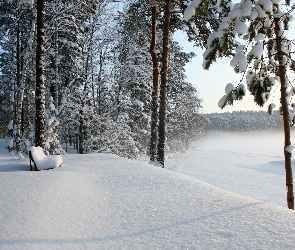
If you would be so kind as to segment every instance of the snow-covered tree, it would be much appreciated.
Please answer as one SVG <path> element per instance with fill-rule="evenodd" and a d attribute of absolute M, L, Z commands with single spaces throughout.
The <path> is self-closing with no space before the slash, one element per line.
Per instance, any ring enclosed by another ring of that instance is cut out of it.
<path fill-rule="evenodd" d="M 204 54 L 204 68 L 208 69 L 212 63 L 219 57 L 233 55 L 230 65 L 234 67 L 236 72 L 240 72 L 246 75 L 246 85 L 251 94 L 258 105 L 263 106 L 269 98 L 276 85 L 279 85 L 281 94 L 280 101 L 281 106 L 280 109 L 283 116 L 285 137 L 284 148 L 287 192 L 287 200 L 288 208 L 294 209 L 293 181 L 291 164 L 290 137 L 290 127 L 294 122 L 293 106 L 289 106 L 291 98 L 294 92 L 287 75 L 288 70 L 294 70 L 294 61 L 292 58 L 291 41 L 287 39 L 287 32 L 289 24 L 293 19 L 291 13 L 294 8 L 284 11 L 285 7 L 280 0 L 242 0 L 234 5 L 226 5 L 231 8 L 228 16 L 224 17 L 217 30 L 210 35 L 207 42 L 207 49 Z M 232 84 L 228 84 L 225 89 L 226 95 L 222 97 L 218 105 L 222 108 L 227 105 L 232 103 L 236 100 L 240 100 L 245 95 L 246 87 L 241 83 L 236 87 Z M 195 0 L 191 3 L 192 8 L 199 6 L 201 1 Z M 270 104 L 269 111 L 272 111 L 274 104 Z M 285 1 L 286 6 L 290 6 L 290 1 Z M 218 4 L 223 3 L 223 1 L 218 1 Z"/>
<path fill-rule="evenodd" d="M 208 130 L 234 131 L 256 131 L 278 129 L 283 129 L 283 123 L 280 112 L 278 110 L 274 110 L 272 115 L 271 115 L 264 111 L 240 111 L 217 113 L 206 114 L 206 118 L 208 119 Z"/>
<path fill-rule="evenodd" d="M 200 112 L 201 100 L 199 99 L 197 90 L 187 81 L 184 66 L 194 57 L 194 53 L 186 53 L 182 51 L 182 47 L 180 47 L 178 43 L 174 41 L 170 41 L 169 68 L 169 83 L 167 99 L 167 131 L 166 133 L 168 149 L 165 151 L 187 151 L 193 141 L 197 140 L 203 133 L 206 127 L 206 123 Z"/>
<path fill-rule="evenodd" d="M 55 108 L 54 101 L 52 96 L 51 95 L 48 99 L 47 110 L 46 108 L 45 119 L 45 147 L 44 149 L 47 154 L 54 155 L 59 155 L 64 154 L 64 151 L 61 146 L 57 131 L 56 131 L 59 124 L 59 120 L 57 118 L 57 109 Z"/>
<path fill-rule="evenodd" d="M 35 14 L 32 10 L 33 1 L 1 1 L 0 4 L 1 18 L 0 25 L 3 32 L 1 36 L 1 46 L 3 50 L 1 54 L 1 66 L 3 75 L 4 75 L 2 84 L 6 85 L 6 93 L 10 98 L 10 108 L 5 110 L 9 113 L 8 135 L 9 137 L 8 141 L 10 150 L 15 147 L 19 156 L 22 157 L 22 140 L 25 127 L 23 122 L 24 118 L 24 112 L 23 105 L 26 91 L 30 88 L 30 84 L 26 85 L 30 62 L 30 57 L 32 46 L 34 39 Z"/>

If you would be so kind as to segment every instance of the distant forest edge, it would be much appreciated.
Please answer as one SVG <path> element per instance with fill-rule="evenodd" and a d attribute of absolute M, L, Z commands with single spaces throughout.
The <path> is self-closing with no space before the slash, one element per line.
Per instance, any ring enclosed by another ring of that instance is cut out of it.
<path fill-rule="evenodd" d="M 267 130 L 283 128 L 283 122 L 282 117 L 279 111 L 274 111 L 271 115 L 267 112 L 263 111 L 235 111 L 231 113 L 230 112 L 220 113 L 214 113 L 206 114 L 205 116 L 208 122 L 208 130 L 234 131 L 250 131 Z"/>

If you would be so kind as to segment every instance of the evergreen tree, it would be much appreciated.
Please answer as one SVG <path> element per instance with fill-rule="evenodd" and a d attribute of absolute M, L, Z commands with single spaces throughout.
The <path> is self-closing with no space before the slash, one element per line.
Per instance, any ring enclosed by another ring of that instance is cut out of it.
<path fill-rule="evenodd" d="M 204 132 L 206 126 L 206 122 L 200 113 L 200 100 L 196 89 L 189 83 L 187 81 L 184 66 L 194 57 L 194 53 L 188 53 L 182 52 L 182 49 L 176 41 L 170 41 L 169 70 L 169 83 L 167 99 L 167 122 L 166 129 L 167 145 L 170 151 L 186 151 L 193 141 L 197 140 Z"/>

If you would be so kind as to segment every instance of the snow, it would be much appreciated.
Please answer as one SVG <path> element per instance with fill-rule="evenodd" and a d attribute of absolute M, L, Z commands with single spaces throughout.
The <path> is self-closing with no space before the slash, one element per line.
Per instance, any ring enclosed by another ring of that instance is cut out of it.
<path fill-rule="evenodd" d="M 219 7 L 220 7 L 221 1 L 222 0 L 217 0 L 216 6 L 217 5 Z"/>
<path fill-rule="evenodd" d="M 272 22 L 270 19 L 266 19 L 268 20 L 265 20 L 264 25 L 266 28 L 270 27 Z"/>
<path fill-rule="evenodd" d="M 228 25 L 229 27 L 228 22 L 229 21 L 228 18 L 223 18 L 223 19 L 219 26 L 218 30 L 220 33 L 225 30 L 228 29 Z"/>
<path fill-rule="evenodd" d="M 236 30 L 239 35 L 245 34 L 246 33 L 248 28 L 246 24 L 244 23 L 246 22 L 236 21 L 235 26 Z"/>
<path fill-rule="evenodd" d="M 261 41 L 265 40 L 265 35 L 261 33 L 259 33 L 255 36 L 254 40 L 256 41 L 260 41 L 263 40 Z"/>
<path fill-rule="evenodd" d="M 182 31 L 184 32 L 188 30 L 189 30 L 189 28 L 186 24 L 182 24 Z"/>
<path fill-rule="evenodd" d="M 218 103 L 218 107 L 222 109 L 228 97 L 227 93 L 226 95 L 225 95 L 220 99 Z"/>
<path fill-rule="evenodd" d="M 14 121 L 10 120 L 8 126 L 8 130 L 12 130 L 13 128 L 13 122 Z"/>
<path fill-rule="evenodd" d="M 273 7 L 272 0 L 259 0 L 258 3 L 262 5 L 264 10 L 267 12 L 272 12 Z"/>
<path fill-rule="evenodd" d="M 276 108 L 276 104 L 274 103 L 272 103 L 270 104 L 272 109 L 275 109 Z"/>
<path fill-rule="evenodd" d="M 261 7 L 260 5 L 255 5 L 255 9 L 256 9 L 258 13 L 258 17 L 264 19 L 262 18 L 267 18 L 267 14 L 265 12 Z"/>
<path fill-rule="evenodd" d="M 207 44 L 208 48 L 210 48 L 212 44 L 213 41 L 217 38 L 218 38 L 218 33 L 216 32 L 212 33 L 211 33 L 208 38 L 207 40 Z M 205 52 L 208 51 L 209 54 L 210 50 L 207 50 L 206 50 L 203 55 L 204 60 L 206 58 L 208 54 Z"/>
<path fill-rule="evenodd" d="M 242 11 L 239 7 L 239 4 L 235 4 L 234 8 L 230 11 L 229 16 L 229 17 L 233 19 L 233 18 L 237 18 L 241 16 L 242 15 Z"/>
<path fill-rule="evenodd" d="M 227 95 L 234 89 L 234 85 L 232 83 L 228 83 L 225 88 L 225 92 Z"/>
<path fill-rule="evenodd" d="M 251 16 L 252 10 L 252 2 L 249 0 L 244 1 L 246 2 L 241 3 L 241 4 L 242 13 L 240 13 L 244 16 Z"/>
<path fill-rule="evenodd" d="M 295 216 L 294 211 L 220 189 L 201 181 L 202 176 L 210 170 L 215 170 L 212 176 L 229 185 L 245 189 L 238 181 L 249 181 L 248 185 L 258 192 L 263 192 L 259 188 L 265 182 L 257 182 L 257 176 L 251 178 L 243 173 L 257 159 L 257 154 L 249 157 L 249 164 L 240 160 L 236 167 L 240 172 L 239 178 L 230 183 L 238 171 L 232 171 L 232 161 L 225 152 L 230 145 L 224 144 L 225 150 L 218 152 L 214 146 L 220 142 L 217 135 L 213 134 L 214 144 L 197 156 L 193 151 L 178 157 L 177 167 L 184 168 L 189 161 L 194 163 L 190 167 L 195 167 L 195 178 L 164 169 L 154 167 L 142 162 L 125 159 L 110 154 L 64 155 L 63 167 L 47 171 L 30 172 L 28 159 L 16 160 L 11 158 L 7 152 L 4 140 L 0 140 L 0 206 L 1 216 L 0 245 L 1 249 L 112 249 L 293 249 L 295 244 L 294 233 Z M 264 178 L 270 190 L 275 181 Z M 257 171 L 258 176 L 262 176 L 268 172 Z M 258 158 L 264 163 L 265 157 L 258 154 Z M 203 165 L 206 159 L 212 162 L 208 165 Z M 235 160 L 240 156 L 244 160 L 246 155 L 239 154 Z M 245 150 L 243 142 L 240 151 Z M 274 178 L 281 175 L 274 173 Z M 238 149 L 237 144 L 232 147 Z"/>
<path fill-rule="evenodd" d="M 253 9 L 250 16 L 250 20 L 253 20 L 257 18 L 259 14 L 257 10 L 256 12 L 255 8 L 254 11 Z"/>
<path fill-rule="evenodd" d="M 283 131 L 270 130 L 272 131 L 242 132 L 228 132 L 212 131 L 201 141 L 196 143 L 195 148 L 184 154 L 173 157 L 168 160 L 169 168 L 215 186 L 224 190 L 256 199 L 279 206 L 286 207 L 285 177 L 284 160 L 284 135 Z M 294 140 L 295 130 L 291 129 L 291 139 Z M 293 167 L 295 164 L 295 160 L 292 160 Z"/>
<path fill-rule="evenodd" d="M 34 160 L 38 168 L 38 170 L 43 170 L 60 167 L 62 163 L 62 157 L 59 155 L 50 155 L 46 156 L 43 152 L 42 148 L 40 147 L 36 147 L 32 146 L 31 149 L 31 153 Z"/>
<path fill-rule="evenodd" d="M 247 59 L 243 51 L 242 51 L 238 53 L 237 53 L 230 62 L 230 66 L 234 67 L 238 65 L 239 69 L 241 72 L 246 71 L 247 67 Z"/>
<path fill-rule="evenodd" d="M 289 145 L 291 146 L 288 146 L 285 148 L 286 152 L 290 153 L 291 155 L 293 150 L 294 150 L 295 146 Z"/>
<path fill-rule="evenodd" d="M 201 4 L 202 0 L 193 0 L 185 10 L 184 13 L 184 19 L 185 21 L 189 21 L 190 18 L 195 15 L 195 9 L 197 9 L 200 4 Z"/>
<path fill-rule="evenodd" d="M 253 56 L 258 58 L 259 57 L 263 54 L 263 47 L 262 43 L 258 42 L 258 44 L 256 44 L 256 45 L 252 47 L 251 52 L 250 52 Z"/>
<path fill-rule="evenodd" d="M 240 45 L 235 49 L 236 53 L 239 53 L 244 51 L 245 45 Z"/>
<path fill-rule="evenodd" d="M 13 139 L 11 138 L 6 138 L 6 142 L 9 148 L 12 148 L 13 146 Z"/>

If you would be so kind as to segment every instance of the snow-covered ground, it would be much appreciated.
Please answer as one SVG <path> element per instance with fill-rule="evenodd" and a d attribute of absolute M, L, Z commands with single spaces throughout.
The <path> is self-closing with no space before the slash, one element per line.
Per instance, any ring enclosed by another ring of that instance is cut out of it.
<path fill-rule="evenodd" d="M 194 178 L 218 187 L 222 189 L 277 205 L 287 207 L 286 194 L 284 161 L 283 148 L 283 131 L 275 131 L 249 132 L 209 132 L 208 136 L 197 142 L 194 148 L 190 151 L 168 159 L 168 167 L 175 171 L 186 174 Z M 295 131 L 292 131 L 293 139 L 294 144 Z M 293 166 L 295 166 L 295 161 L 293 161 Z"/>
<path fill-rule="evenodd" d="M 154 167 L 141 162 L 124 159 L 113 155 L 101 154 L 78 155 L 70 154 L 63 156 L 63 164 L 61 168 L 36 172 L 29 172 L 29 162 L 27 158 L 21 160 L 15 159 L 6 152 L 4 141 L 0 139 L 0 249 L 143 249 L 295 249 L 295 212 L 282 207 L 229 192 L 200 181 L 208 172 L 201 173 L 201 168 L 197 169 L 199 173 L 194 178 L 175 172 Z M 210 146 L 213 154 L 209 168 L 216 162 L 223 170 L 215 173 L 217 180 L 225 182 L 230 174 L 225 172 L 233 171 L 233 175 L 237 175 L 238 169 L 235 173 L 233 163 L 225 165 L 224 158 L 231 162 L 235 160 L 223 157 L 218 161 L 218 157 L 225 154 L 216 152 Z M 190 163 L 204 163 L 204 159 L 198 157 L 209 157 L 201 146 L 199 150 L 204 152 Z M 178 165 L 184 168 L 186 164 L 179 155 Z M 250 160 L 239 165 L 253 166 Z M 256 173 L 269 174 L 263 168 Z M 259 153 L 258 158 L 263 158 L 264 153 Z M 253 178 L 252 186 L 258 185 Z M 272 161 L 282 161 L 281 157 Z M 239 180 L 231 185 L 240 184 Z M 190 158 L 188 152 L 184 158 Z M 280 175 L 274 171 L 272 175 Z M 197 156 L 192 154 L 192 158 Z"/>

